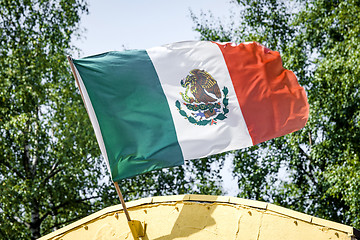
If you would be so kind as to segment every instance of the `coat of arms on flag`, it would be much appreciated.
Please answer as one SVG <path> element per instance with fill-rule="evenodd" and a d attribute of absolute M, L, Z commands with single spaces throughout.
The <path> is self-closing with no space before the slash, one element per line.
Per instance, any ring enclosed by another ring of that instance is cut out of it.
<path fill-rule="evenodd" d="M 181 115 L 191 123 L 197 125 L 201 126 L 217 124 L 217 122 L 226 119 L 226 114 L 229 113 L 228 104 L 228 90 L 225 86 L 221 92 L 217 82 L 209 73 L 204 70 L 194 69 L 189 72 L 190 74 L 180 81 L 181 85 L 185 89 L 185 92 L 180 92 L 182 99 L 182 104 L 186 107 L 183 109 L 179 100 L 176 101 L 175 104 Z"/>

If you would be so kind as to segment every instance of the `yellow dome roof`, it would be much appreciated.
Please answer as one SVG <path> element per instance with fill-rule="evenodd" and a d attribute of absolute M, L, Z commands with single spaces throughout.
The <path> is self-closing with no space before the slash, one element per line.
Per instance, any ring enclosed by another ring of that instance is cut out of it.
<path fill-rule="evenodd" d="M 360 240 L 360 232 L 352 227 L 338 223 L 318 218 L 271 204 L 263 202 L 232 197 L 196 195 L 177 195 L 146 198 L 126 203 L 132 219 L 141 221 L 145 230 L 144 236 L 140 239 L 153 240 L 181 239 L 208 240 L 236 239 L 253 240 L 280 240 L 337 239 Z M 133 239 L 121 205 L 117 205 L 104 209 L 40 238 L 40 240 L 102 240 Z"/>

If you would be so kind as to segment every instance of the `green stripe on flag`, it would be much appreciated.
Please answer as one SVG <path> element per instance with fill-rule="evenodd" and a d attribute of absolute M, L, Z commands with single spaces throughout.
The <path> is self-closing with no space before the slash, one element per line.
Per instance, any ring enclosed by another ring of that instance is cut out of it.
<path fill-rule="evenodd" d="M 110 52 L 73 61 L 83 81 L 94 109 L 100 127 L 108 158 L 113 182 L 121 179 L 130 177 L 160 168 L 183 165 L 183 156 L 177 140 L 176 133 L 168 104 L 154 67 L 146 51 L 140 50 L 133 50 L 121 52 Z"/>

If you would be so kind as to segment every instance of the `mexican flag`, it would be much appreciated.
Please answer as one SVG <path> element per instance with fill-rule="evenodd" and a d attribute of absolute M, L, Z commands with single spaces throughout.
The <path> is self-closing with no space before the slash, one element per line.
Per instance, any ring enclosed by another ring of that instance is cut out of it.
<path fill-rule="evenodd" d="M 102 153 L 106 161 L 114 182 L 157 169 L 181 165 L 187 159 L 196 159 L 223 152 L 248 147 L 301 129 L 307 121 L 309 109 L 305 91 L 298 83 L 294 73 L 283 68 L 280 54 L 254 42 L 238 44 L 208 42 L 202 41 L 189 41 L 176 43 L 144 50 L 131 50 L 119 52 L 109 52 L 80 59 L 73 60 L 75 76 L 97 138 Z"/>

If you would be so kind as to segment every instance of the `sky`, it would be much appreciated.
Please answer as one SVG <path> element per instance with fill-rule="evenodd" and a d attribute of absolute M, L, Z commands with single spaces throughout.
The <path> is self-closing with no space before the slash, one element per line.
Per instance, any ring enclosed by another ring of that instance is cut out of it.
<path fill-rule="evenodd" d="M 89 14 L 83 16 L 79 27 L 86 30 L 81 33 L 82 38 L 73 42 L 75 46 L 81 50 L 80 56 L 74 56 L 75 58 L 88 56 L 114 50 L 121 51 L 125 49 L 144 49 L 163 45 L 169 43 L 190 40 L 199 40 L 200 34 L 194 31 L 195 24 L 191 18 L 190 10 L 198 17 L 202 11 L 208 13 L 209 11 L 217 18 L 227 18 L 231 7 L 230 0 L 182 0 L 180 1 L 170 0 L 103 0 L 89 0 Z M 227 195 L 235 196 L 239 192 L 236 181 L 232 176 L 231 169 L 232 168 L 231 159 L 225 162 L 225 165 L 221 172 L 224 180 L 223 188 Z"/>
<path fill-rule="evenodd" d="M 230 0 L 182 0 L 180 1 L 169 0 L 89 0 L 89 14 L 82 17 L 80 27 L 87 30 L 81 33 L 82 39 L 74 42 L 75 45 L 82 50 L 81 57 L 92 55 L 104 52 L 116 50 L 120 51 L 126 49 L 144 49 L 174 42 L 189 40 L 198 40 L 200 35 L 192 29 L 195 25 L 190 15 L 190 9 L 198 16 L 202 11 L 206 12 L 211 11 L 217 17 L 223 18 L 227 16 L 231 7 Z"/>

